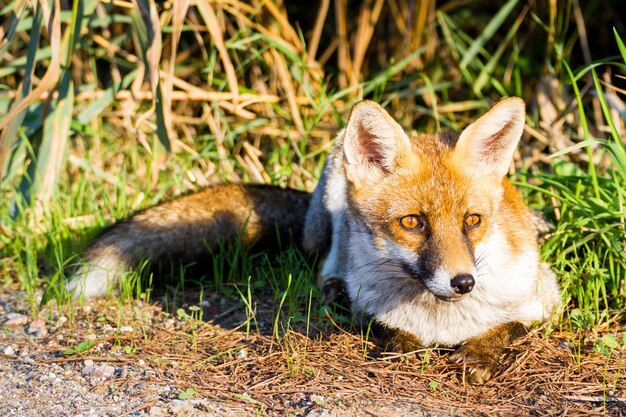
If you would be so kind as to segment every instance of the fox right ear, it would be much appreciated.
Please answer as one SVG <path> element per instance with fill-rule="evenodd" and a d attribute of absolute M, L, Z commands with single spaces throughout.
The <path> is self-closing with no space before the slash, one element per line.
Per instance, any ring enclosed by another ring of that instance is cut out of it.
<path fill-rule="evenodd" d="M 454 149 L 454 157 L 457 165 L 470 170 L 473 175 L 479 174 L 501 180 L 507 173 L 513 158 L 513 154 L 522 135 L 525 121 L 525 105 L 522 99 L 515 97 L 503 99 L 473 123 L 463 130 Z"/>
<path fill-rule="evenodd" d="M 344 133 L 343 142 L 344 156 L 347 163 L 347 174 L 351 180 L 358 180 L 367 182 L 374 181 L 391 172 L 396 167 L 399 156 L 410 148 L 410 141 L 403 129 L 381 106 L 371 101 L 365 100 L 356 104 L 352 109 Z"/>

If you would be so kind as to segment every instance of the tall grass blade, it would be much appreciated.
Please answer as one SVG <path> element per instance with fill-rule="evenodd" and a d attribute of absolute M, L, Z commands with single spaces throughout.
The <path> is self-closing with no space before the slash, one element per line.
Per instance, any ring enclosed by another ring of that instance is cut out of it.
<path fill-rule="evenodd" d="M 626 148 L 623 142 L 612 118 L 611 111 L 603 92 L 602 87 L 596 72 L 593 68 L 592 73 L 594 83 L 600 104 L 604 117 L 610 128 L 611 134 L 613 140 L 609 141 L 607 148 L 608 149 L 614 163 L 622 175 L 626 180 Z"/>
<path fill-rule="evenodd" d="M 0 131 L 2 131 L 0 138 L 0 152 L 8 152 L 10 145 L 5 145 L 4 141 L 11 142 L 11 140 L 5 138 L 5 130 L 11 122 L 23 112 L 36 100 L 45 92 L 50 90 L 58 81 L 61 68 L 61 32 L 60 9 L 60 0 L 53 0 L 53 4 L 50 11 L 48 24 L 51 54 L 51 58 L 47 70 L 36 88 L 20 100 L 16 100 L 13 104 L 9 112 L 0 122 Z M 42 3 L 47 0 L 41 0 L 38 6 L 45 18 L 45 11 L 47 6 Z M 1 158 L 2 164 L 6 163 L 6 155 Z M 0 167 L 0 172 L 4 171 L 3 165 Z M 31 72 L 33 68 L 28 68 Z"/>
<path fill-rule="evenodd" d="M 235 69 L 224 43 L 224 37 L 216 16 L 213 7 L 208 1 L 202 0 L 197 0 L 196 5 L 204 21 L 218 52 L 226 73 L 227 78 L 230 91 L 233 96 L 233 101 L 235 104 L 239 101 L 238 97 L 239 93 L 239 88 Z"/>
<path fill-rule="evenodd" d="M 625 64 L 626 62 L 626 47 L 620 36 L 615 28 L 613 28 L 613 30 L 617 45 L 623 60 Z"/>
<path fill-rule="evenodd" d="M 485 27 L 481 34 L 478 37 L 469 47 L 460 64 L 461 69 L 466 69 L 470 62 L 474 61 L 479 52 L 489 40 L 493 38 L 498 29 L 504 22 L 517 4 L 519 0 L 508 0 L 500 9 Z"/>
<path fill-rule="evenodd" d="M 23 100 L 30 93 L 32 86 L 32 78 L 34 73 L 36 60 L 35 58 L 41 32 L 42 19 L 43 15 L 40 5 L 36 9 L 32 27 L 29 36 L 30 37 L 27 52 L 27 57 L 22 84 L 16 94 L 15 101 Z M 11 173 L 7 172 L 8 166 L 5 166 L 13 144 L 17 141 L 19 130 L 27 113 L 27 108 L 26 108 L 15 115 L 15 116 L 0 134 L 0 185 L 6 175 L 12 177 Z"/>
<path fill-rule="evenodd" d="M 477 77 L 473 87 L 475 94 L 480 95 L 482 90 L 492 75 L 497 65 L 505 51 L 509 48 L 511 42 L 518 33 L 518 31 L 528 11 L 528 7 L 524 7 L 522 11 L 517 18 L 498 47 L 495 52 L 485 65 Z"/>
<path fill-rule="evenodd" d="M 79 39 L 84 15 L 84 2 L 74 2 L 72 10 L 72 25 L 66 29 L 61 49 L 65 51 L 65 66 L 57 89 L 58 95 L 51 104 L 51 110 L 44 120 L 41 146 L 38 151 L 34 181 L 32 185 L 32 193 L 37 196 L 38 203 L 46 204 L 54 192 L 57 181 L 64 163 L 69 139 L 74 103 L 74 89 L 71 70 L 71 64 L 74 48 Z"/>
<path fill-rule="evenodd" d="M 0 62 L 2 61 L 3 57 L 10 45 L 21 18 L 27 8 L 28 2 L 27 0 L 16 0 L 13 5 L 13 7 L 9 17 L 4 17 L 6 20 L 2 31 L 0 31 Z"/>
<path fill-rule="evenodd" d="M 110 87 L 103 91 L 102 95 L 87 105 L 78 115 L 76 119 L 80 124 L 86 124 L 98 117 L 114 102 L 116 93 L 122 90 L 126 90 L 132 83 L 134 81 L 137 74 L 137 70 L 133 70 L 125 76 L 121 82 L 115 83 Z"/>
<path fill-rule="evenodd" d="M 580 124 L 583 131 L 583 143 L 590 139 L 589 130 L 587 120 L 585 113 L 581 94 L 577 84 L 577 80 L 566 61 L 562 60 L 562 64 L 566 71 L 570 80 L 576 99 L 577 106 Z M 596 198 L 599 198 L 600 188 L 598 181 L 596 169 L 593 159 L 593 155 L 591 147 L 587 147 L 586 150 L 589 161 L 588 168 L 588 172 L 591 178 L 593 185 L 594 194 Z"/>
<path fill-rule="evenodd" d="M 141 45 L 144 61 L 148 74 L 148 79 L 152 93 L 152 109 L 138 120 L 142 120 L 154 111 L 156 113 L 157 131 L 157 137 L 162 148 L 167 153 L 171 152 L 170 131 L 171 133 L 170 122 L 171 118 L 163 100 L 163 95 L 161 82 L 159 65 L 161 57 L 162 44 L 161 29 L 159 18 L 154 0 L 136 0 L 140 14 L 141 19 L 134 19 L 134 23 L 141 28 Z M 160 154 L 161 149 L 155 149 L 156 163 L 160 162 Z"/>

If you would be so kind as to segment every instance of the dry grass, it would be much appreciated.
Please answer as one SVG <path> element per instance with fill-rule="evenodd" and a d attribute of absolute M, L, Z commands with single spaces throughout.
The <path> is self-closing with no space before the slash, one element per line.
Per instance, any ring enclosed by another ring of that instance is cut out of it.
<path fill-rule="evenodd" d="M 164 315 L 160 306 L 137 301 L 122 306 L 110 301 L 95 303 L 83 308 L 62 308 L 64 314 L 73 313 L 69 322 L 59 326 L 56 307 L 48 311 L 50 334 L 34 343 L 30 340 L 24 342 L 37 363 L 67 362 L 80 364 L 84 360 L 128 366 L 133 365 L 154 370 L 149 383 L 176 386 L 182 391 L 191 387 L 200 395 L 248 412 L 259 410 L 268 415 L 284 415 L 317 408 L 345 410 L 366 406 L 426 411 L 433 414 L 512 415 L 626 415 L 626 387 L 623 376 L 625 371 L 623 351 L 613 350 L 609 356 L 594 352 L 594 345 L 607 331 L 600 329 L 593 333 L 554 332 L 547 338 L 538 330 L 516 343 L 503 361 L 507 369 L 484 386 L 470 386 L 463 384 L 463 366 L 449 363 L 445 351 L 428 350 L 420 355 L 382 355 L 373 342 L 364 340 L 357 331 L 330 325 L 327 330 L 312 329 L 310 338 L 302 332 L 287 331 L 279 340 L 262 332 L 248 334 L 240 328 Z M 100 392 L 117 392 L 123 385 L 137 383 L 132 378 L 121 375 L 91 388 Z M 96 341 L 92 349 L 67 356 L 62 351 L 87 339 Z M 122 326 L 130 326 L 134 331 L 117 333 Z M 19 338 L 0 342 L 20 344 Z M 132 347 L 133 353 L 124 352 L 125 347 Z M 318 322 L 323 328 L 324 319 Z"/>

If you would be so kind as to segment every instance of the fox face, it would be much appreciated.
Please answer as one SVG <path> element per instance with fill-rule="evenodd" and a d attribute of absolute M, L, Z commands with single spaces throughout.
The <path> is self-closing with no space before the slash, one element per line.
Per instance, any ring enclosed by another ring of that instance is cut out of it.
<path fill-rule="evenodd" d="M 353 199 L 354 217 L 366 222 L 372 233 L 372 241 L 379 252 L 398 263 L 408 276 L 423 283 L 436 298 L 446 301 L 457 301 L 472 291 L 476 283 L 476 276 L 480 274 L 481 256 L 477 249 L 489 231 L 495 210 L 499 207 L 502 196 L 501 190 L 496 187 L 484 187 L 468 175 L 453 168 L 451 159 L 452 153 L 448 146 L 442 144 L 433 157 L 428 157 L 415 146 L 418 161 L 412 161 L 412 165 L 398 168 L 377 186 L 363 190 Z M 416 139 L 416 144 L 422 143 L 436 144 L 439 139 L 435 137 L 421 137 Z M 368 193 L 367 198 L 359 198 Z"/>
<path fill-rule="evenodd" d="M 358 105 L 353 111 L 345 136 L 346 174 L 349 180 L 348 194 L 354 217 L 367 225 L 372 235 L 372 242 L 379 252 L 391 259 L 409 276 L 421 282 L 438 300 L 457 301 L 473 290 L 480 270 L 482 254 L 477 251 L 489 230 L 503 197 L 503 180 L 523 126 L 524 109 L 520 99 L 493 109 L 493 110 L 467 129 L 461 136 L 455 147 L 450 139 L 429 135 L 423 135 L 409 139 L 399 126 L 378 106 L 368 102 Z"/>

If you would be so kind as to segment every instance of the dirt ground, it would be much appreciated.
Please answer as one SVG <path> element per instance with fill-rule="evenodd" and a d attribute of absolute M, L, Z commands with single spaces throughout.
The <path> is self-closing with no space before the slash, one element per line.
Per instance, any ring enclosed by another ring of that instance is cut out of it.
<path fill-rule="evenodd" d="M 273 415 L 280 416 L 402 416 L 411 417 L 457 415 L 485 416 L 502 415 L 626 415 L 626 367 L 623 348 L 601 353 L 594 349 L 601 334 L 536 331 L 515 345 L 504 360 L 506 370 L 484 386 L 474 387 L 463 384 L 463 369 L 446 360 L 447 352 L 434 350 L 407 356 L 377 354 L 375 345 L 358 334 L 329 322 L 326 328 L 309 329 L 309 338 L 304 331 L 288 331 L 279 341 L 261 327 L 258 332 L 231 325 L 241 320 L 241 307 L 221 305 L 217 299 L 206 299 L 203 307 L 217 319 L 205 322 L 182 315 L 165 313 L 160 303 L 99 301 L 79 307 L 47 307 L 38 312 L 31 312 L 24 294 L 9 288 L 0 290 L 0 416 L 225 416 Z M 220 307 L 224 313 L 215 315 L 215 308 Z"/>

